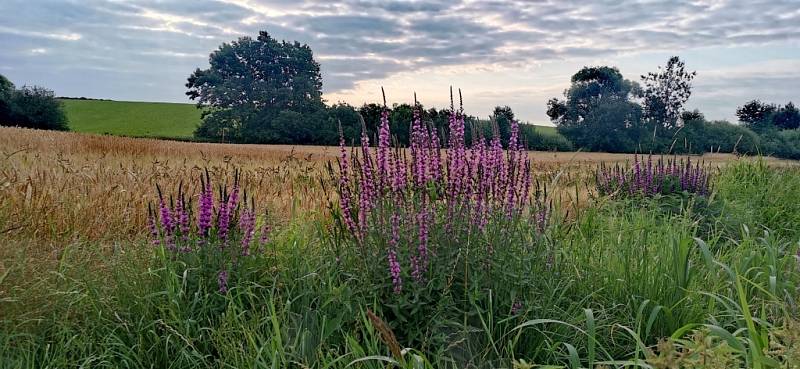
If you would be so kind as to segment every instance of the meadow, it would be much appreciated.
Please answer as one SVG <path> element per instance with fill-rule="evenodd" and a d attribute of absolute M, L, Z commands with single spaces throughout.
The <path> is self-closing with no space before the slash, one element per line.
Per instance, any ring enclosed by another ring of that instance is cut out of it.
<path fill-rule="evenodd" d="M 67 117 L 70 130 L 79 132 L 114 135 L 132 137 L 151 137 L 181 139 L 190 139 L 201 120 L 201 114 L 194 104 L 178 103 L 140 102 L 96 100 L 62 99 Z"/>
<path fill-rule="evenodd" d="M 517 142 L 504 151 L 497 141 L 466 148 L 457 138 L 441 143 L 419 126 L 409 149 L 388 148 L 388 123 L 374 146 L 357 148 L 207 144 L 0 127 L 0 368 L 117 367 L 479 368 L 586 367 L 700 368 L 797 368 L 800 361 L 800 241 L 799 168 L 791 161 L 720 154 L 691 157 L 654 157 L 618 154 L 526 152 Z"/>

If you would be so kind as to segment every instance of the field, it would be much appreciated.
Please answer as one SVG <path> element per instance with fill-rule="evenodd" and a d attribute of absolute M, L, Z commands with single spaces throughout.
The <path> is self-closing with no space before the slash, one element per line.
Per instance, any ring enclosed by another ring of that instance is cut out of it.
<path fill-rule="evenodd" d="M 347 149 L 349 168 L 339 169 L 340 148 L 213 144 L 0 128 L 0 367 L 131 367 L 466 368 L 531 368 L 533 363 L 561 367 L 728 368 L 732 367 L 795 368 L 800 359 L 800 274 L 800 202 L 800 171 L 795 162 L 768 158 L 741 158 L 725 154 L 672 158 L 694 163 L 677 182 L 709 175 L 709 191 L 685 185 L 681 192 L 658 188 L 650 175 L 635 176 L 622 187 L 601 187 L 596 171 L 600 165 L 644 171 L 649 158 L 618 154 L 527 152 L 531 174 L 529 199 L 521 191 L 492 195 L 496 186 L 525 186 L 519 151 L 495 152 L 506 164 L 475 164 L 481 171 L 462 170 L 464 179 L 493 170 L 476 182 L 475 197 L 448 174 L 437 180 L 436 170 L 413 172 L 429 179 L 418 187 L 409 175 L 406 193 L 382 181 L 379 152 L 371 173 L 386 192 L 370 190 L 363 170 L 364 156 Z M 202 231 L 203 209 L 212 209 L 209 229 Z M 220 223 L 222 209 L 232 212 L 231 225 Z M 421 155 L 406 149 L 388 160 Z M 179 214 L 190 214 L 185 231 Z M 70 110 L 84 101 L 67 101 Z M 442 150 L 442 157 L 459 154 Z"/>
<path fill-rule="evenodd" d="M 76 132 L 102 134 L 130 137 L 144 137 L 186 139 L 192 137 L 194 131 L 201 121 L 201 114 L 194 104 L 150 102 L 137 102 L 97 100 L 62 99 L 68 117 L 70 129 Z M 535 129 L 544 134 L 556 135 L 555 127 L 537 125 Z"/>
<path fill-rule="evenodd" d="M 192 104 L 148 102 L 139 102 L 63 99 L 71 131 L 134 137 L 191 138 L 200 120 L 200 111 Z"/>

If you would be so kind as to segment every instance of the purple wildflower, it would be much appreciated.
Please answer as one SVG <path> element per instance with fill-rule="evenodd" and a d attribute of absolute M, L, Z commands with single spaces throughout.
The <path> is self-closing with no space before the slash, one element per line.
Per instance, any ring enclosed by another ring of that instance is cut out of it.
<path fill-rule="evenodd" d="M 218 274 L 217 280 L 218 282 L 218 289 L 219 293 L 224 294 L 228 293 L 228 274 L 227 270 L 221 270 Z"/>
<path fill-rule="evenodd" d="M 394 290 L 395 293 L 400 293 L 402 290 L 401 267 L 397 257 L 397 248 L 399 241 L 399 217 L 396 213 L 391 216 L 391 231 L 392 235 L 390 241 L 388 253 L 387 257 Z"/>
<path fill-rule="evenodd" d="M 511 314 L 513 315 L 517 315 L 522 311 L 524 307 L 521 301 L 517 300 L 513 303 L 513 304 L 511 308 Z"/>

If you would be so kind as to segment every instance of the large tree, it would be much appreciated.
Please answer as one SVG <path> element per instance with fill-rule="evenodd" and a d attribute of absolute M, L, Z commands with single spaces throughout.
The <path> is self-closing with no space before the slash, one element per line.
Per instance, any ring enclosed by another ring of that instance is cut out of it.
<path fill-rule="evenodd" d="M 651 72 L 646 75 L 641 76 L 643 85 L 643 99 L 644 117 L 652 126 L 663 127 L 668 133 L 678 127 L 683 107 L 691 95 L 691 83 L 697 72 L 686 72 L 685 63 L 676 56 L 672 56 L 665 67 L 659 67 L 658 72 Z"/>
<path fill-rule="evenodd" d="M 219 138 L 227 134 L 230 139 L 245 142 L 260 142 L 276 140 L 276 132 L 286 131 L 287 127 L 276 127 L 285 124 L 294 114 L 280 112 L 287 111 L 303 114 L 314 113 L 324 108 L 321 97 L 322 81 L 319 65 L 314 59 L 310 46 L 296 42 L 278 41 L 262 30 L 257 38 L 243 37 L 230 43 L 224 43 L 209 56 L 210 68 L 204 70 L 198 69 L 188 77 L 186 94 L 204 109 L 203 123 L 195 134 L 209 138 Z"/>
<path fill-rule="evenodd" d="M 641 134 L 641 107 L 633 100 L 640 94 L 640 88 L 637 83 L 625 79 L 616 67 L 600 66 L 602 67 L 585 67 L 572 76 L 570 88 L 564 92 L 565 100 L 554 98 L 548 101 L 547 114 L 557 126 L 559 131 L 579 147 L 591 150 L 608 151 L 628 151 L 635 150 Z"/>

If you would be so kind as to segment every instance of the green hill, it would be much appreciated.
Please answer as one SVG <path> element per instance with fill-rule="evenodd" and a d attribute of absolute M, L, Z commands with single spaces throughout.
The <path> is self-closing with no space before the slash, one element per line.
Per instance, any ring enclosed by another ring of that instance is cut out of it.
<path fill-rule="evenodd" d="M 193 104 L 146 102 L 134 102 L 99 100 L 62 99 L 68 116 L 70 129 L 77 132 L 81 132 L 140 137 L 191 138 L 194 131 L 201 119 L 199 110 Z"/>
<path fill-rule="evenodd" d="M 181 138 L 191 138 L 195 129 L 201 121 L 201 114 L 194 104 L 181 103 L 137 102 L 102 100 L 92 100 L 70 99 L 60 99 L 64 103 L 69 122 L 70 129 L 77 132 L 81 132 L 136 137 Z M 555 127 L 550 126 L 536 125 L 536 130 L 545 135 L 558 136 Z"/>

